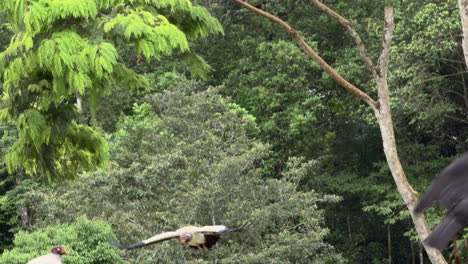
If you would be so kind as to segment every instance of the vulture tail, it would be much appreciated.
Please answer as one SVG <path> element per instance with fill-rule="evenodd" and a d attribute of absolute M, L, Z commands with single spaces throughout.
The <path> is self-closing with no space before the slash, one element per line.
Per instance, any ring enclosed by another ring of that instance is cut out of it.
<path fill-rule="evenodd" d="M 446 217 L 436 228 L 424 241 L 428 245 L 435 248 L 441 250 L 445 249 L 456 233 L 466 225 L 460 223 L 453 215 L 447 215 Z"/>

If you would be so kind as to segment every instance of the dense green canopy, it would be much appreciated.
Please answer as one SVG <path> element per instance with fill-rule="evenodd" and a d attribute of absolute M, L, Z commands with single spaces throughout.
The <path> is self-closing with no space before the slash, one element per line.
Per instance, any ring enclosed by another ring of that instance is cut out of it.
<path fill-rule="evenodd" d="M 63 243 L 72 253 L 64 263 L 413 263 L 424 255 L 405 206 L 393 183 L 382 149 L 382 140 L 371 110 L 337 84 L 303 53 L 284 31 L 275 24 L 240 7 L 232 1 L 204 0 L 110 0 L 106 1 L 0 0 L 0 57 L 2 97 L 0 115 L 4 122 L 0 127 L 0 253 L 0 263 L 21 263 L 47 252 L 57 243 Z M 325 2 L 334 10 L 351 21 L 367 46 L 370 58 L 376 60 L 381 48 L 383 7 L 390 4 L 395 8 L 395 29 L 390 60 L 389 83 L 394 124 L 400 158 L 410 183 L 420 193 L 424 192 L 437 173 L 468 148 L 468 121 L 467 70 L 463 57 L 459 11 L 456 0 L 418 1 L 341 0 Z M 370 95 L 376 95 L 376 84 L 364 66 L 354 42 L 342 25 L 307 1 L 248 0 L 248 2 L 279 17 L 298 30 L 301 35 L 326 61 L 348 80 Z M 158 233 L 172 230 L 187 224 L 202 225 L 221 224 L 244 227 L 244 231 L 225 234 L 209 254 L 189 249 L 172 240 L 125 252 L 111 246 L 120 243 L 135 243 Z M 445 212 L 434 207 L 425 213 L 430 225 L 436 226 Z M 101 251 L 100 262 L 83 252 Z M 82 229 L 93 234 L 86 239 L 74 232 Z M 454 245 L 442 253 L 448 259 Z"/>
<path fill-rule="evenodd" d="M 93 169 L 107 160 L 107 145 L 103 137 L 90 126 L 78 123 L 79 113 L 74 101 L 84 96 L 88 97 L 94 110 L 102 97 L 110 94 L 113 86 L 123 86 L 127 88 L 147 87 L 147 80 L 126 66 L 124 59 L 124 52 L 130 52 L 148 61 L 177 53 L 185 53 L 187 57 L 193 57 L 189 50 L 189 41 L 212 33 L 223 32 L 219 23 L 204 7 L 192 5 L 189 0 L 141 1 L 126 1 L 122 0 L 104 1 L 91 0 L 75 1 L 39 0 L 35 1 L 9 0 L 1 2 L 0 7 L 7 15 L 7 25 L 14 34 L 9 45 L 0 55 L 0 69 L 3 73 L 3 107 L 0 113 L 0 120 L 16 122 L 18 138 L 5 159 L 10 173 L 22 168 L 27 174 L 47 178 L 51 181 L 75 177 L 77 172 Z M 204 67 L 201 62 L 194 67 Z"/>

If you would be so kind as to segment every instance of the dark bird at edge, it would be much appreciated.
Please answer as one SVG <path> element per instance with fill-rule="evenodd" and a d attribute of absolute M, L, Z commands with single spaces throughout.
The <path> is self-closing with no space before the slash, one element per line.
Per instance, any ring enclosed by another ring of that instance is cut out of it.
<path fill-rule="evenodd" d="M 447 214 L 444 219 L 424 241 L 427 245 L 441 250 L 445 249 L 453 237 L 468 224 L 468 152 L 465 152 L 462 156 L 454 161 L 441 172 L 433 181 L 429 189 L 419 201 L 414 210 L 415 213 L 422 213 L 424 209 L 430 206 L 435 202 L 447 210 Z"/>

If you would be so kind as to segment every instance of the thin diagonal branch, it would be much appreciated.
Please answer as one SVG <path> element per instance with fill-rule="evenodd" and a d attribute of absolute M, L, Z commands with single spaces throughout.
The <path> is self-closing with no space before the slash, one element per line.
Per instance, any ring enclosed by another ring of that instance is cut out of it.
<path fill-rule="evenodd" d="M 313 4 L 326 13 L 336 19 L 347 29 L 351 36 L 354 40 L 359 50 L 361 57 L 368 69 L 374 76 L 375 79 L 380 74 L 378 69 L 374 66 L 368 54 L 365 46 L 362 40 L 357 32 L 354 28 L 352 22 L 346 19 L 319 1 L 317 0 L 310 0 Z"/>
<path fill-rule="evenodd" d="M 300 47 L 323 69 L 336 81 L 341 85 L 347 90 L 353 94 L 357 96 L 369 105 L 373 110 L 377 110 L 379 107 L 377 102 L 371 98 L 371 97 L 349 82 L 338 73 L 316 53 L 304 40 L 298 33 L 295 29 L 285 22 L 277 17 L 269 13 L 255 7 L 241 0 L 233 0 L 242 6 L 280 25 L 289 32 Z"/>

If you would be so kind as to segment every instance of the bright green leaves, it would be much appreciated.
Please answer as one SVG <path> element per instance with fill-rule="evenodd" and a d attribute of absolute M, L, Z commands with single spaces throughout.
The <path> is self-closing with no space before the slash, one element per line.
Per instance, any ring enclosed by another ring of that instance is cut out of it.
<path fill-rule="evenodd" d="M 89 127 L 75 124 L 70 125 L 69 129 L 63 128 L 51 128 L 44 124 L 45 119 L 35 119 L 42 122 L 38 124 L 28 123 L 19 132 L 19 138 L 12 147 L 5 159 L 9 171 L 12 172 L 22 168 L 27 174 L 41 177 L 51 181 L 59 181 L 65 179 L 72 179 L 76 177 L 76 173 L 83 170 L 89 170 L 93 169 L 106 161 L 107 157 L 107 146 L 103 137 Z M 69 132 L 68 134 L 58 136 L 56 132 L 63 133 Z M 46 131 L 38 131 L 43 127 Z"/>
<path fill-rule="evenodd" d="M 95 0 L 82 0 L 78 1 L 74 0 L 39 0 L 30 2 L 33 2 L 27 7 L 31 9 L 25 17 L 27 31 L 30 31 L 34 33 L 39 33 L 45 29 L 50 27 L 50 25 L 59 20 L 64 19 L 79 18 L 90 19 L 95 18 L 98 14 L 97 4 Z"/>
<path fill-rule="evenodd" d="M 192 8 L 192 3 L 188 0 L 141 0 L 138 2 L 141 2 L 150 3 L 154 5 L 158 8 L 166 8 L 170 9 L 171 12 L 182 11 L 190 11 Z"/>
<path fill-rule="evenodd" d="M 15 171 L 21 166 L 29 175 L 38 175 L 51 181 L 55 180 L 72 179 L 76 177 L 76 172 L 83 170 L 89 170 L 93 169 L 106 161 L 108 156 L 107 147 L 107 143 L 101 135 L 88 126 L 81 125 L 74 122 L 66 126 L 56 124 L 51 127 L 46 123 L 46 119 L 38 111 L 30 111 L 21 116 L 17 126 L 19 138 L 12 147 L 12 149 L 6 157 L 6 161 L 9 171 Z M 64 118 L 66 117 L 57 115 L 53 118 Z"/>
<path fill-rule="evenodd" d="M 51 28 L 51 25 L 58 20 L 69 18 L 82 18 L 89 19 L 95 18 L 98 14 L 98 10 L 97 1 L 93 0 L 82 0 L 78 1 L 74 0 L 38 0 L 34 1 L 18 0 L 4 0 L 0 5 L 0 9 L 6 10 L 9 16 L 9 21 L 14 29 L 18 31 L 26 29 L 26 31 L 36 34 L 41 32 L 46 28 Z"/>
<path fill-rule="evenodd" d="M 146 59 L 159 58 L 163 55 L 171 55 L 174 50 L 185 51 L 189 49 L 189 46 L 185 34 L 174 25 L 169 22 L 167 18 L 161 15 L 154 15 L 147 11 L 126 9 L 126 14 L 120 14 L 106 22 L 104 25 L 104 30 L 106 33 L 111 32 L 117 35 L 120 35 L 128 41 L 134 40 L 137 53 L 143 55 Z"/>
<path fill-rule="evenodd" d="M 76 96 L 88 101 L 91 107 L 90 112 L 94 112 L 102 96 L 109 95 L 112 87 L 116 85 L 131 88 L 146 87 L 148 83 L 145 77 L 139 75 L 125 65 L 118 51 L 134 47 L 135 57 L 143 57 L 147 60 L 189 51 L 188 36 L 205 36 L 210 33 L 223 32 L 218 22 L 204 8 L 193 6 L 189 0 L 133 0 L 102 0 L 7 0 L 0 3 L 0 11 L 8 13 L 8 21 L 15 34 L 6 50 L 0 54 L 0 68 L 3 72 L 3 101 L 4 109 L 0 110 L 0 119 L 15 121 L 19 131 L 19 138 L 12 148 L 7 160 L 10 172 L 23 167 L 28 174 L 36 174 L 49 179 L 73 178 L 81 170 L 90 170 L 103 163 L 108 155 L 104 139 L 90 127 L 75 123 L 78 115 L 75 105 Z M 193 64 L 198 70 L 209 69 L 203 59 L 198 59 Z"/>
<path fill-rule="evenodd" d="M 19 136 L 20 137 L 32 142 L 34 147 L 38 150 L 42 144 L 47 144 L 49 140 L 51 131 L 51 127 L 48 127 L 46 119 L 42 115 L 39 111 L 35 110 L 28 110 L 19 116 L 17 123 L 17 125 Z"/>
<path fill-rule="evenodd" d="M 90 45 L 88 42 L 73 31 L 65 31 L 52 34 L 51 38 L 40 43 L 38 50 L 38 58 L 39 66 L 45 71 L 50 71 L 55 80 L 53 88 L 54 102 L 58 103 L 65 97 L 72 95 L 77 92 L 83 95 L 87 89 L 92 89 L 93 85 L 93 78 L 102 79 L 105 77 L 110 78 L 110 74 L 114 73 L 114 67 L 117 63 L 118 55 L 117 51 L 113 45 L 106 42 L 102 42 L 98 45 Z"/>
<path fill-rule="evenodd" d="M 41 42 L 38 49 L 38 58 L 40 67 L 45 70 L 50 70 L 53 76 L 59 77 L 63 76 L 66 71 L 75 70 L 75 66 L 79 55 L 79 51 L 86 45 L 86 41 L 73 31 L 63 31 L 55 33 L 48 39 Z"/>
<path fill-rule="evenodd" d="M 194 28 L 188 35 L 193 38 L 204 37 L 210 34 L 216 33 L 223 32 L 222 27 L 218 20 L 210 16 L 208 10 L 201 6 L 197 6 L 193 8 L 191 14 L 191 18 L 198 23 L 201 27 Z"/>
<path fill-rule="evenodd" d="M 0 8 L 3 12 L 4 9 L 8 13 L 10 24 L 11 22 L 12 27 L 17 30 L 24 27 L 24 14 L 26 10 L 25 9 L 27 0 L 2 0 L 4 1 L 0 1 Z"/>
<path fill-rule="evenodd" d="M 121 243 L 133 243 L 149 236 L 188 224 L 201 225 L 216 223 L 234 226 L 246 226 L 244 231 L 227 234 L 211 253 L 205 254 L 196 252 L 177 246 L 176 241 L 167 241 L 156 246 L 148 246 L 124 256 L 131 263 L 145 264 L 156 263 L 309 263 L 343 263 L 341 256 L 323 240 L 328 231 L 324 226 L 323 212 L 317 208 L 337 199 L 312 192 L 302 192 L 300 186 L 310 170 L 299 162 L 291 162 L 282 179 L 265 179 L 261 172 L 269 153 L 269 147 L 247 134 L 256 127 L 253 117 L 229 99 L 223 98 L 215 88 L 196 93 L 193 83 L 179 76 L 174 89 L 148 95 L 143 103 L 134 105 L 133 114 L 121 116 L 116 133 L 110 136 L 112 155 L 110 165 L 105 169 L 82 174 L 72 188 L 65 184 L 40 191 L 36 189 L 28 193 L 32 200 L 38 198 L 33 207 L 37 215 L 36 226 L 74 222 L 79 215 L 86 215 L 92 219 L 103 219 L 114 227 Z M 69 255 L 67 263 L 74 264 Z M 24 245 L 16 244 L 16 248 L 21 249 Z"/>

